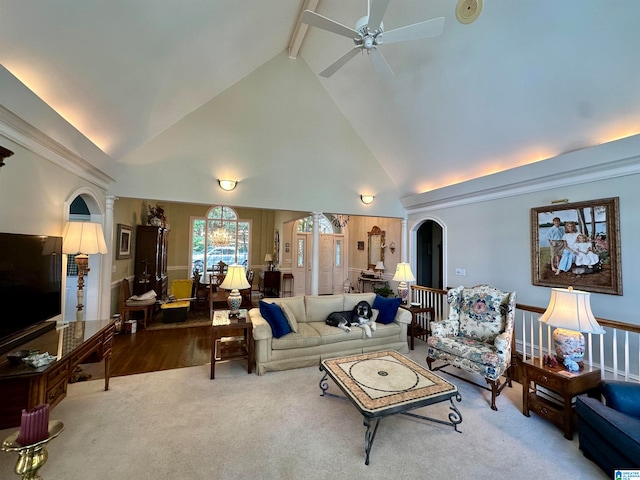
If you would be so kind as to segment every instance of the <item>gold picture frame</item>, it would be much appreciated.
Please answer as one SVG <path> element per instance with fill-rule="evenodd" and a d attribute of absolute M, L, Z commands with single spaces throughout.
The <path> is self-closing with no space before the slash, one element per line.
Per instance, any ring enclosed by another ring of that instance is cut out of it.
<path fill-rule="evenodd" d="M 622 295 L 622 283 L 619 222 L 619 196 L 582 202 L 568 203 L 532 208 L 530 220 L 531 230 L 531 251 L 532 285 L 559 287 L 571 286 L 579 290 L 616 295 Z"/>

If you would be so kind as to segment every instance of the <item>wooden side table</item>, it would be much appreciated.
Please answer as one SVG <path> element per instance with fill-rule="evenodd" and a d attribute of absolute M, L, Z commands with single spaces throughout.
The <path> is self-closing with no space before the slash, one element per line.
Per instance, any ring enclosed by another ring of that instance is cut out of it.
<path fill-rule="evenodd" d="M 404 304 L 400 304 L 400 308 L 407 310 L 412 314 L 412 320 L 408 330 L 408 342 L 411 350 L 414 350 L 414 341 L 415 337 L 425 337 L 430 333 L 429 323 L 433 318 L 435 311 L 433 307 L 417 307 Z M 420 322 L 424 317 L 418 314 L 424 314 L 429 313 L 429 319 L 425 322 Z"/>
<path fill-rule="evenodd" d="M 254 362 L 254 358 L 252 328 L 252 324 L 247 318 L 247 309 L 241 309 L 239 317 L 229 317 L 229 310 L 216 310 L 213 314 L 212 327 L 211 366 L 210 379 L 215 379 L 215 365 L 217 361 L 237 359 L 247 359 L 248 365 L 248 373 L 251 374 Z"/>
<path fill-rule="evenodd" d="M 601 378 L 601 372 L 597 368 L 586 366 L 578 372 L 569 372 L 562 364 L 556 367 L 544 366 L 539 358 L 522 362 L 523 372 L 523 415 L 529 416 L 531 410 L 563 429 L 565 438 L 571 440 L 573 431 L 572 425 L 573 407 L 573 397 L 586 393 L 594 393 Z M 536 385 L 541 386 L 551 391 L 552 396 L 557 398 L 558 403 L 542 397 L 536 389 Z"/>

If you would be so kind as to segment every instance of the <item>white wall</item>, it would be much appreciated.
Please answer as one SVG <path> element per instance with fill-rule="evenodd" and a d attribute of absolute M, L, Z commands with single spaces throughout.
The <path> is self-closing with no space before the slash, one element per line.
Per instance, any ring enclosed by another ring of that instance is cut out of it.
<path fill-rule="evenodd" d="M 623 296 L 591 293 L 592 310 L 596 316 L 633 324 L 640 324 L 637 312 L 637 293 L 640 288 L 640 276 L 638 270 L 640 263 L 640 173 L 632 173 L 608 179 L 582 183 L 582 179 L 577 179 L 578 184 L 572 184 L 569 178 L 562 187 L 546 188 L 539 186 L 537 190 L 526 193 L 513 193 L 508 196 L 493 194 L 502 198 L 488 199 L 486 195 L 478 194 L 475 200 L 472 195 L 455 205 L 443 196 L 421 211 L 417 208 L 408 217 L 415 246 L 415 230 L 426 218 L 436 219 L 446 226 L 445 263 L 446 272 L 445 285 L 452 287 L 459 285 L 471 286 L 481 283 L 490 283 L 503 290 L 517 291 L 517 302 L 545 308 L 549 302 L 550 288 L 531 285 L 530 209 L 551 204 L 552 200 L 566 198 L 573 202 L 612 197 L 620 197 L 620 231 Z M 616 157 L 613 152 L 607 159 L 607 151 L 601 149 L 603 163 Z M 455 276 L 455 268 L 464 268 L 467 276 Z M 625 163 L 640 164 L 640 156 Z M 587 156 L 593 153 L 586 151 L 581 154 Z M 604 170 L 601 177 L 610 176 Z M 562 157 L 552 162 L 563 162 Z"/>
<path fill-rule="evenodd" d="M 118 196 L 209 204 L 219 204 L 283 210 L 296 210 L 400 217 L 404 213 L 393 182 L 303 61 L 292 60 L 282 53 L 122 160 L 123 172 L 109 193 Z M 233 192 L 222 192 L 217 185 L 218 177 L 241 180 Z M 359 193 L 372 193 L 377 196 L 373 205 L 365 206 L 360 200 Z"/>

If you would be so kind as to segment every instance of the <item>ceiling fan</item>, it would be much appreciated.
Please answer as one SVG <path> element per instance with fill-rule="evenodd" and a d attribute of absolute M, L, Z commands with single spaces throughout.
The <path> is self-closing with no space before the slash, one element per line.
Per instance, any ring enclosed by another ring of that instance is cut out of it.
<path fill-rule="evenodd" d="M 444 16 L 395 29 L 385 32 L 382 20 L 390 0 L 368 0 L 368 15 L 359 19 L 356 23 L 354 29 L 350 28 L 310 10 L 305 10 L 301 17 L 301 22 L 353 39 L 355 47 L 319 73 L 323 77 L 328 78 L 360 52 L 367 52 L 374 68 L 378 74 L 384 77 L 392 77 L 394 74 L 378 47 L 384 43 L 389 44 L 404 41 L 438 36 L 442 33 L 444 22 Z"/>

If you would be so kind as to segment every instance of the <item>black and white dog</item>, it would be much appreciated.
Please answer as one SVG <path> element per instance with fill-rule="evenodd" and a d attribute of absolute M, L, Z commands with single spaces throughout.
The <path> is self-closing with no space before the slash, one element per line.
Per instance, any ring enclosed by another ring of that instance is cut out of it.
<path fill-rule="evenodd" d="M 371 332 L 376 330 L 376 323 L 371 321 L 373 314 L 372 308 L 369 303 L 365 301 L 361 301 L 356 305 L 352 311 L 334 312 L 329 315 L 325 323 L 330 326 L 338 327 L 350 333 L 352 326 L 363 328 L 367 337 L 371 337 L 372 333 Z"/>

